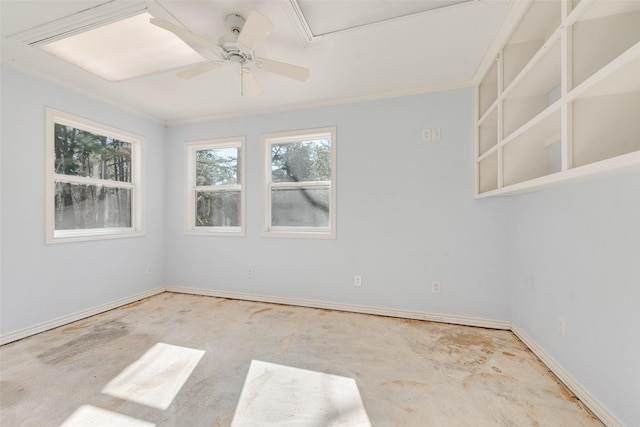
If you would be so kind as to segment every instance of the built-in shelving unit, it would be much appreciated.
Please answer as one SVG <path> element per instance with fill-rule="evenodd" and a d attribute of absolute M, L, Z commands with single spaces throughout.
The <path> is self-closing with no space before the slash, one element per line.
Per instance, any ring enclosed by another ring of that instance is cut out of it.
<path fill-rule="evenodd" d="M 591 178 L 600 175 L 640 171 L 640 1 L 616 0 L 531 0 L 525 4 L 521 3 L 497 50 L 490 52 L 477 85 L 476 156 L 476 197 L 507 195 L 536 190 L 574 180 Z"/>

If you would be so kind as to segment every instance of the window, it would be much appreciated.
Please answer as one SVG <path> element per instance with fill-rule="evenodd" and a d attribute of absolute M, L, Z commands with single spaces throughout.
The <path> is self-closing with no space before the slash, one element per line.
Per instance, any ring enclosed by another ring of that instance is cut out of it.
<path fill-rule="evenodd" d="M 263 200 L 265 201 L 263 234 L 266 236 L 335 238 L 336 228 L 336 176 L 335 159 L 336 154 L 335 127 L 302 131 L 263 135 L 263 150 L 265 161 L 265 180 Z"/>
<path fill-rule="evenodd" d="M 144 234 L 142 205 L 143 197 L 142 166 L 144 138 L 47 107 L 46 159 L 47 181 L 46 191 L 47 231 L 46 243 L 138 236 Z"/>
<path fill-rule="evenodd" d="M 185 234 L 226 235 L 244 236 L 244 194 L 243 190 L 244 176 L 244 138 L 234 138 L 220 140 L 191 142 L 185 145 L 186 170 L 186 193 Z"/>

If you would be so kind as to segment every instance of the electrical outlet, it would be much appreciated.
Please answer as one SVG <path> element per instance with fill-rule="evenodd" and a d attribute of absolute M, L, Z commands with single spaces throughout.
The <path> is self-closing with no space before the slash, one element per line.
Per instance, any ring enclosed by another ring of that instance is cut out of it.
<path fill-rule="evenodd" d="M 152 274 L 153 272 L 153 266 L 152 264 L 148 264 L 146 268 L 146 273 L 148 274 Z"/>
<path fill-rule="evenodd" d="M 435 141 L 439 141 L 441 138 L 441 129 L 439 128 L 424 128 L 426 129 L 422 129 L 422 140 L 425 142 Z"/>
<path fill-rule="evenodd" d="M 354 278 L 354 286 L 362 286 L 362 277 L 359 275 L 355 275 Z"/>
<path fill-rule="evenodd" d="M 557 326 L 558 334 L 562 336 L 565 336 L 566 330 L 566 322 L 564 318 L 559 316 L 558 317 L 558 321 Z"/>
<path fill-rule="evenodd" d="M 254 277 L 254 273 L 253 268 L 249 267 L 247 270 L 247 276 L 248 278 L 252 278 Z"/>
<path fill-rule="evenodd" d="M 441 291 L 441 285 L 440 281 L 432 281 L 432 293 L 440 293 Z"/>

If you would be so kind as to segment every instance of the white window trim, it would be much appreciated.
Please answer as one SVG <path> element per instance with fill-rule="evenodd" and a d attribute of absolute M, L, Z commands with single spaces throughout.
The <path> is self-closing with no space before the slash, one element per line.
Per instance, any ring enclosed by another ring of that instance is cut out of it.
<path fill-rule="evenodd" d="M 245 167 L 246 162 L 245 149 L 245 137 L 236 137 L 232 138 L 228 138 L 194 141 L 185 143 L 185 153 L 184 157 L 185 165 L 185 191 L 184 232 L 186 235 L 229 236 L 234 236 L 241 237 L 245 235 Z M 240 191 L 240 227 L 222 227 L 218 226 L 206 227 L 195 227 L 195 195 L 196 191 L 195 182 L 195 156 L 197 151 L 208 149 L 233 148 L 238 147 L 240 156 L 239 169 L 239 178 L 240 184 L 228 185 L 198 186 L 197 190 L 209 189 L 217 191 Z"/>
<path fill-rule="evenodd" d="M 261 136 L 263 173 L 262 186 L 262 204 L 263 208 L 262 225 L 262 237 L 305 238 L 336 239 L 336 202 L 337 198 L 336 183 L 337 172 L 336 154 L 337 150 L 336 127 L 325 127 L 312 129 L 264 134 Z M 331 181 L 320 181 L 292 183 L 288 182 L 278 183 L 271 183 L 272 168 L 271 161 L 271 144 L 278 143 L 298 142 L 302 139 L 312 139 L 316 137 L 326 137 L 329 134 L 331 139 Z M 284 227 L 271 225 L 271 188 L 312 188 L 314 187 L 329 187 L 330 193 L 329 227 Z"/>
<path fill-rule="evenodd" d="M 145 139 L 141 136 L 78 116 L 48 107 L 46 107 L 46 189 L 45 193 L 46 227 L 46 236 L 45 240 L 47 244 L 135 237 L 145 235 L 144 222 L 144 207 L 145 193 L 144 180 L 145 160 L 144 151 Z M 132 144 L 132 181 L 129 183 L 85 177 L 56 174 L 54 166 L 55 160 L 55 123 L 71 126 L 93 133 L 124 141 Z M 79 229 L 69 230 L 55 230 L 55 181 L 131 189 L 132 193 L 131 216 L 132 226 L 120 228 Z"/>

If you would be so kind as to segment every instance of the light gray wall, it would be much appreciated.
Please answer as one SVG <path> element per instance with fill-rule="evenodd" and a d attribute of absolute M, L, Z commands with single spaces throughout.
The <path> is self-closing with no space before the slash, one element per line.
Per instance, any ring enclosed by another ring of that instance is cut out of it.
<path fill-rule="evenodd" d="M 139 293 L 163 284 L 164 208 L 164 126 L 61 88 L 7 67 L 1 67 L 1 195 L 1 277 L 0 334 L 9 333 Z M 146 138 L 146 237 L 48 245 L 45 243 L 45 105 L 142 135 Z M 155 266 L 155 274 L 146 275 L 146 265 L 151 263 Z"/>
<path fill-rule="evenodd" d="M 462 89 L 409 97 L 172 127 L 167 130 L 167 283 L 173 285 L 314 300 L 508 320 L 510 315 L 507 255 L 509 239 L 508 199 L 474 200 L 473 149 L 473 89 Z M 260 134 L 317 127 L 337 126 L 337 240 L 321 240 L 272 238 L 260 237 L 261 217 L 260 173 L 261 169 Z M 245 238 L 185 236 L 183 232 L 184 168 L 184 141 L 239 136 L 246 136 L 247 169 L 246 174 L 247 227 Z M 421 128 L 441 127 L 443 140 L 426 143 L 421 140 Z M 442 294 L 431 294 L 431 280 L 441 280 Z M 363 275 L 363 287 L 353 287 L 354 274 Z M 247 267 L 253 267 L 255 276 L 251 279 L 246 277 Z"/>
<path fill-rule="evenodd" d="M 629 426 L 640 425 L 640 318 L 640 174 L 558 188 L 513 198 L 513 255 L 512 320 L 519 326 L 591 393 Z M 566 336 L 560 336 L 556 330 L 558 315 L 566 319 Z"/>

